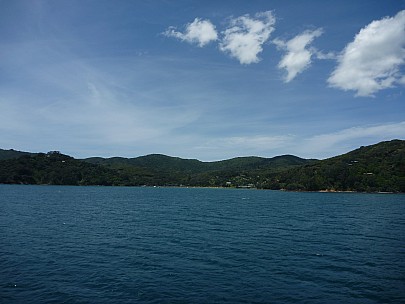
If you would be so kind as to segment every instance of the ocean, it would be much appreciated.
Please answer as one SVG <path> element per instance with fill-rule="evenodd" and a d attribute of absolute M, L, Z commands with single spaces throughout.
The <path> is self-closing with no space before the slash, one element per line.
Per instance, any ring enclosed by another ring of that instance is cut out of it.
<path fill-rule="evenodd" d="M 277 191 L 237 189 L 122 187 L 28 186 L 24 185 L 0 185 L 0 303 L 341 303 L 405 303 L 405 195 L 345 193 L 300 193 Z"/>

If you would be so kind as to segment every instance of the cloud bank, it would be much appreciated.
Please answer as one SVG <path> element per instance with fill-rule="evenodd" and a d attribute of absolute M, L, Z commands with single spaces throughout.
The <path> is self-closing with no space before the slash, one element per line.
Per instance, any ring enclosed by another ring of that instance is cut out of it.
<path fill-rule="evenodd" d="M 248 64 L 260 62 L 258 55 L 262 52 L 263 48 L 262 45 L 269 39 L 270 35 L 274 30 L 275 18 L 271 11 L 265 11 L 267 12 L 257 13 L 253 18 L 248 15 L 245 15 L 231 20 L 230 25 L 223 33 L 223 38 L 220 44 L 220 50 L 231 55 L 229 56 L 236 58 L 242 64 Z"/>
<path fill-rule="evenodd" d="M 214 25 L 208 20 L 202 20 L 196 17 L 193 22 L 186 25 L 184 33 L 177 31 L 175 27 L 170 27 L 163 33 L 168 37 L 172 37 L 191 43 L 196 43 L 200 47 L 202 47 L 209 43 L 218 39 L 218 35 Z"/>
<path fill-rule="evenodd" d="M 372 22 L 361 30 L 355 37 L 353 42 L 349 43 L 342 52 L 338 59 L 338 65 L 329 78 L 328 83 L 333 87 L 345 90 L 351 90 L 356 91 L 356 96 L 372 96 L 379 91 L 403 83 L 404 76 L 400 73 L 400 66 L 405 63 L 405 9 L 393 17 L 388 17 Z"/>
<path fill-rule="evenodd" d="M 279 39 L 272 40 L 279 49 L 283 49 L 287 51 L 287 53 L 281 60 L 278 65 L 278 69 L 284 69 L 287 71 L 287 75 L 285 77 L 285 82 L 289 82 L 292 80 L 300 73 L 310 66 L 311 62 L 311 58 L 317 51 L 313 48 L 308 50 L 307 46 L 312 43 L 313 40 L 318 37 L 323 33 L 322 29 L 318 29 L 311 31 L 306 31 L 288 41 L 283 41 Z"/>

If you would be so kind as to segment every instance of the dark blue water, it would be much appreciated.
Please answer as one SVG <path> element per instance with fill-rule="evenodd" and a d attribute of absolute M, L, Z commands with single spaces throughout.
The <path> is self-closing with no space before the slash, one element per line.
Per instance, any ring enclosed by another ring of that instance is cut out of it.
<path fill-rule="evenodd" d="M 271 191 L 209 189 L 141 188 L 35 186 L 0 185 L 0 303 L 303 303 L 405 303 L 405 195 L 317 193 L 292 193 Z"/>

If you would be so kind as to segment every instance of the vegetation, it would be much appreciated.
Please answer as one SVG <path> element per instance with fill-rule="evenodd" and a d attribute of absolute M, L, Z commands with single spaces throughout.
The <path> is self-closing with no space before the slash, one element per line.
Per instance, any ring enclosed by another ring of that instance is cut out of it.
<path fill-rule="evenodd" d="M 0 183 L 13 184 L 97 185 L 136 186 L 197 186 L 262 188 L 266 189 L 302 191 L 353 191 L 376 192 L 405 192 L 405 141 L 394 140 L 366 147 L 362 147 L 346 154 L 325 160 L 308 160 L 289 155 L 280 156 L 272 158 L 242 157 L 216 162 L 204 162 L 193 159 L 184 159 L 156 154 L 133 158 L 91 158 L 79 160 L 55 151 L 35 154 L 10 150 L 0 150 Z"/>
<path fill-rule="evenodd" d="M 260 177 L 270 172 L 277 172 L 312 162 L 311 161 L 288 155 L 271 158 L 249 157 L 240 157 L 228 160 L 213 162 L 202 162 L 198 160 L 190 159 L 184 159 L 162 155 L 153 154 L 149 155 L 130 159 L 116 157 L 107 159 L 99 158 L 93 158 L 85 159 L 86 162 L 101 165 L 120 172 L 121 176 L 125 176 L 123 183 L 127 185 L 137 185 L 142 184 L 147 185 L 182 186 L 202 186 L 221 187 L 230 186 L 239 187 L 251 185 L 251 187 L 256 187 Z"/>
<path fill-rule="evenodd" d="M 395 140 L 366 147 L 362 147 L 346 154 L 321 161 L 314 162 L 310 164 L 284 171 L 274 175 L 270 175 L 263 185 L 264 188 L 277 189 L 312 191 L 328 190 L 329 191 L 349 191 L 372 192 L 405 192 L 405 141 L 398 140 Z"/>
<path fill-rule="evenodd" d="M 42 153 L 31 155 L 24 155 L 18 158 L 13 158 L 0 161 L 0 183 L 7 184 L 41 184 L 64 185 L 112 185 L 116 177 L 116 172 L 104 167 L 90 164 L 59 153 L 55 151 L 46 154 Z"/>
<path fill-rule="evenodd" d="M 0 160 L 2 160 L 18 158 L 25 155 L 34 155 L 33 153 L 17 151 L 13 149 L 7 150 L 0 149 Z"/>

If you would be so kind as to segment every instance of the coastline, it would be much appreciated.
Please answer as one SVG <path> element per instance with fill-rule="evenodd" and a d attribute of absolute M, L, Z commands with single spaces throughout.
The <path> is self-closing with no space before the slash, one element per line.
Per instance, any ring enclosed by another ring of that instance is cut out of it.
<path fill-rule="evenodd" d="M 336 190 L 326 189 L 314 191 L 302 190 L 273 189 L 260 188 L 252 187 L 232 187 L 210 186 L 189 186 L 181 185 L 177 186 L 171 185 L 172 186 L 158 185 L 96 185 L 98 184 L 90 185 L 74 185 L 44 184 L 40 184 L 8 183 L 0 183 L 0 186 L 5 185 L 28 186 L 52 186 L 75 187 L 104 187 L 127 188 L 133 187 L 136 188 L 162 188 L 197 189 L 220 189 L 239 190 L 243 190 L 247 191 L 252 190 L 275 191 L 299 193 L 341 193 L 370 194 L 405 194 L 405 192 L 395 192 L 381 191 L 369 192 L 365 191 L 343 190 Z"/>

